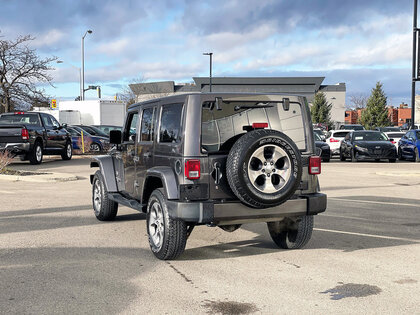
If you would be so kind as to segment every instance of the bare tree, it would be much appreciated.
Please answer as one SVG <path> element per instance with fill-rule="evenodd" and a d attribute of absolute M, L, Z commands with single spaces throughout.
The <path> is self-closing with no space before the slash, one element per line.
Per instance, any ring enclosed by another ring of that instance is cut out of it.
<path fill-rule="evenodd" d="M 28 43 L 35 39 L 29 35 L 24 36 L 20 36 L 14 40 L 10 40 L 0 39 L 0 110 L 7 112 L 12 111 L 15 107 L 19 107 L 35 104 L 44 104 L 49 101 L 45 94 L 44 90 L 38 89 L 37 84 L 42 83 L 47 83 L 52 86 L 52 78 L 48 73 L 52 68 L 49 63 L 56 61 L 58 57 L 51 57 L 43 59 L 39 57 L 34 49 L 29 48 Z"/>
<path fill-rule="evenodd" d="M 128 85 L 123 87 L 121 90 L 121 92 L 117 94 L 117 99 L 126 102 L 128 106 L 134 103 L 136 103 L 136 96 L 133 91 L 130 87 L 129 85 L 139 83 L 145 82 L 143 77 L 137 77 L 139 78 L 134 78 L 130 80 Z"/>
<path fill-rule="evenodd" d="M 349 94 L 350 100 L 350 101 L 352 104 L 351 108 L 358 109 L 365 108 L 367 103 L 368 97 L 368 95 L 364 93 L 351 93 L 353 94 Z"/>

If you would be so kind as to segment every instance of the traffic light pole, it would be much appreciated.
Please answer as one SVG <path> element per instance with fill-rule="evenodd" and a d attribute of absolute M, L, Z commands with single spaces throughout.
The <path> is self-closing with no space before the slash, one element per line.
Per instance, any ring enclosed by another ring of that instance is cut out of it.
<path fill-rule="evenodd" d="M 417 28 L 417 4 L 418 0 L 414 0 L 414 4 L 413 25 L 413 48 L 412 71 L 412 82 L 411 105 L 411 129 L 414 129 L 415 117 L 415 94 L 416 82 L 419 78 L 419 68 L 418 61 L 419 57 L 418 50 L 418 37 L 419 31 Z"/>

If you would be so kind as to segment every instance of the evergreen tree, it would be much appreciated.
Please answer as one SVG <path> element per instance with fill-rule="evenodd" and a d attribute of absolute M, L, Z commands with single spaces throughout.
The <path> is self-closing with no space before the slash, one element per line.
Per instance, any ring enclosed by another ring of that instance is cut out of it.
<path fill-rule="evenodd" d="M 367 104 L 365 110 L 363 110 L 359 121 L 366 129 L 370 130 L 376 127 L 390 126 L 390 121 L 388 115 L 387 102 L 387 98 L 382 88 L 383 87 L 382 83 L 378 81 L 375 88 L 373 88 L 370 96 L 368 99 Z"/>
<path fill-rule="evenodd" d="M 326 96 L 323 92 L 319 92 L 315 94 L 315 95 L 312 107 L 311 108 L 312 122 L 315 123 L 321 123 L 327 125 L 330 130 L 331 126 L 332 128 L 331 113 L 332 104 L 327 102 Z"/>

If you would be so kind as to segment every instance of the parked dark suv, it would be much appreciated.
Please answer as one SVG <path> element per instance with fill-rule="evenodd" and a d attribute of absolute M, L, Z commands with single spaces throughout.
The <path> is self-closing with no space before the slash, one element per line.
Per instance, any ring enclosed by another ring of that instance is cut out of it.
<path fill-rule="evenodd" d="M 45 113 L 16 111 L 18 112 L 5 113 L 0 115 L 0 151 L 5 150 L 10 151 L 12 154 L 20 156 L 21 160 L 28 160 L 32 164 L 41 164 L 44 154 L 53 155 L 61 155 L 63 160 L 70 160 L 72 157 L 72 142 L 70 134 L 67 131 L 52 115 Z"/>
<path fill-rule="evenodd" d="M 195 225 L 218 226 L 231 233 L 245 223 L 256 222 L 267 222 L 270 234 L 275 243 L 282 248 L 301 248 L 310 240 L 313 227 L 313 216 L 326 210 L 326 195 L 319 193 L 318 175 L 321 170 L 320 158 L 316 156 L 310 112 L 305 97 L 280 95 L 196 93 L 168 97 L 130 105 L 123 131 L 112 130 L 109 141 L 118 147 L 110 155 L 97 157 L 90 166 L 100 168 L 91 178 L 93 189 L 92 201 L 95 214 L 99 220 L 111 220 L 115 218 L 119 203 L 147 213 L 147 228 L 151 250 L 158 259 L 174 259 L 184 251 L 187 239 Z"/>

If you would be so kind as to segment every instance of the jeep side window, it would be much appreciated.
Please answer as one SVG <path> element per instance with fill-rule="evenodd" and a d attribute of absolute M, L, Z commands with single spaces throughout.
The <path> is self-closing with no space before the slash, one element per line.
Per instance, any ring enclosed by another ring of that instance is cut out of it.
<path fill-rule="evenodd" d="M 180 130 L 181 120 L 182 114 L 183 104 L 173 104 L 169 105 L 163 105 L 162 108 L 160 127 L 159 138 L 159 143 L 173 143 L 178 141 Z"/>
<path fill-rule="evenodd" d="M 154 108 L 147 108 L 143 110 L 143 111 L 141 127 L 140 141 L 153 141 L 154 131 L 154 127 L 153 123 L 154 119 Z"/>
<path fill-rule="evenodd" d="M 124 136 L 123 141 L 130 141 L 130 137 L 134 135 L 135 137 L 136 133 L 136 129 L 138 118 L 138 114 L 136 111 L 135 113 L 131 113 L 128 119 L 126 126 L 125 125 Z"/>

